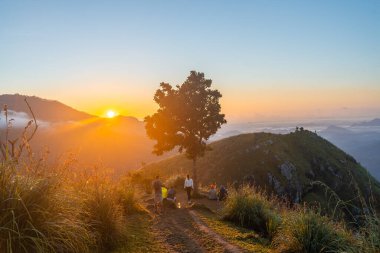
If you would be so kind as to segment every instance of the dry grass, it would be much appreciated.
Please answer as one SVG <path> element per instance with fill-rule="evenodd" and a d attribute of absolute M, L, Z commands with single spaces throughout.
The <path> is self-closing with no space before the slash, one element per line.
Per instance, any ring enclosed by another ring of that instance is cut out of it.
<path fill-rule="evenodd" d="M 85 170 L 81 171 L 77 168 L 41 166 L 32 170 L 19 165 L 3 162 L 0 166 L 0 209 L 1 213 L 0 222 L 0 252 L 95 252 L 116 247 L 125 242 L 127 237 L 126 222 L 127 216 L 137 210 L 136 199 L 128 184 L 112 181 L 110 175 L 98 172 L 104 170 Z"/>

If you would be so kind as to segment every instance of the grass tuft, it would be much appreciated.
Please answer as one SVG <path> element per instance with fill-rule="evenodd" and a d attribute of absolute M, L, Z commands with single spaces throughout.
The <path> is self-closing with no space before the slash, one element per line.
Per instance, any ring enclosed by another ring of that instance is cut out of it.
<path fill-rule="evenodd" d="M 223 210 L 223 218 L 226 220 L 231 221 L 243 227 L 252 229 L 262 234 L 266 237 L 271 238 L 275 235 L 277 229 L 280 224 L 281 220 L 280 216 L 275 211 L 275 200 L 267 197 L 265 193 L 256 188 L 245 186 L 235 190 L 230 191 L 229 195 L 225 203 Z"/>
<path fill-rule="evenodd" d="M 358 252 L 359 246 L 358 240 L 353 236 L 352 232 L 345 228 L 343 224 L 334 222 L 330 219 L 316 212 L 308 210 L 295 210 L 287 212 L 287 213 L 279 230 L 273 241 L 273 244 L 277 252 L 284 252 L 310 253 L 333 252 Z"/>

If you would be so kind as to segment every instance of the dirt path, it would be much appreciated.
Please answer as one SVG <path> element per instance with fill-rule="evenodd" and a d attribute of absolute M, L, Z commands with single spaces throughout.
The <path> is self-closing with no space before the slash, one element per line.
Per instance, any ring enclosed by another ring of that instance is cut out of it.
<path fill-rule="evenodd" d="M 175 209 L 167 208 L 162 215 L 153 215 L 154 219 L 153 230 L 158 235 L 159 239 L 165 246 L 168 252 L 184 252 L 188 253 L 203 252 L 227 252 L 234 253 L 243 252 L 242 250 L 224 240 L 221 236 L 217 234 L 204 224 L 200 218 L 198 213 L 190 208 L 186 203 L 185 197 L 182 193 L 177 196 L 182 206 L 180 209 Z"/>

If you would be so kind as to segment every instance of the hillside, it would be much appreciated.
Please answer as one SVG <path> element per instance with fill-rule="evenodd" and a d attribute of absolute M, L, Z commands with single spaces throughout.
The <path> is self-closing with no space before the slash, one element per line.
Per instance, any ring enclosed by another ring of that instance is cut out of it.
<path fill-rule="evenodd" d="M 21 95 L 17 94 L 4 94 L 0 96 L 0 104 L 1 108 L 6 103 L 10 109 L 16 112 L 22 112 L 26 113 L 31 116 L 28 108 L 24 101 L 25 96 L 28 99 L 29 104 L 32 108 L 34 113 L 38 120 L 53 122 L 75 121 L 84 120 L 95 116 L 79 111 L 64 104 L 60 102 L 41 98 L 34 96 L 26 96 Z"/>
<path fill-rule="evenodd" d="M 214 181 L 218 184 L 252 182 L 281 196 L 290 196 L 293 201 L 298 202 L 303 200 L 310 201 L 325 199 L 325 192 L 310 184 L 314 181 L 322 181 L 336 192 L 343 200 L 348 200 L 357 195 L 352 178 L 356 181 L 362 193 L 368 197 L 370 193 L 368 182 L 373 181 L 372 189 L 375 193 L 375 197 L 379 199 L 379 183 L 368 174 L 366 170 L 357 163 L 355 159 L 316 134 L 309 131 L 298 131 L 293 133 L 281 135 L 280 134 L 260 133 L 244 134 L 227 138 L 210 144 L 211 149 L 205 156 L 198 161 L 199 173 L 199 179 L 202 184 L 208 184 Z M 151 176 L 159 174 L 165 177 L 173 174 L 190 172 L 192 163 L 182 154 L 159 162 L 151 164 L 141 170 Z"/>
<path fill-rule="evenodd" d="M 85 113 L 79 111 L 59 102 L 41 98 L 27 96 L 29 102 L 40 126 L 36 134 L 31 142 L 32 151 L 39 155 L 49 150 L 48 160 L 53 162 L 63 155 L 68 153 L 73 154 L 83 165 L 99 165 L 100 163 L 106 167 L 110 167 L 119 172 L 124 172 L 129 169 L 140 167 L 142 163 L 155 161 L 162 158 L 152 154 L 153 142 L 147 137 L 145 132 L 144 123 L 133 117 L 119 116 L 111 119 L 98 117 Z M 12 127 L 9 133 L 12 140 L 19 137 L 31 116 L 24 101 L 25 96 L 17 95 L 0 95 L 0 105 L 7 104 L 10 111 L 10 118 L 13 118 Z M 4 136 L 5 118 L 0 115 L 0 136 Z"/>

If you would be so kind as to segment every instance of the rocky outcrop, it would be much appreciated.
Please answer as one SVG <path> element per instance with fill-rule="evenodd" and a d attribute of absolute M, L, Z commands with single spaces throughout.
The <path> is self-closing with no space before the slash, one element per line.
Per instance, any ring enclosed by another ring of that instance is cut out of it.
<path fill-rule="evenodd" d="M 269 172 L 267 173 L 268 177 L 269 185 L 271 185 L 276 193 L 277 194 L 281 196 L 282 195 L 284 195 L 284 189 L 281 185 L 280 181 L 274 176 L 270 173 Z"/>
<path fill-rule="evenodd" d="M 293 174 L 296 170 L 295 166 L 291 163 L 287 161 L 279 166 L 280 171 L 283 176 L 288 180 L 291 180 L 293 176 Z"/>
<path fill-rule="evenodd" d="M 303 187 L 297 175 L 297 170 L 295 166 L 290 162 L 286 161 L 278 166 L 279 170 L 281 174 L 286 180 L 287 181 L 286 185 L 283 189 L 283 195 L 286 195 L 291 198 L 294 203 L 300 203 L 302 199 L 303 191 Z M 273 177 L 272 180 L 273 182 Z"/>

